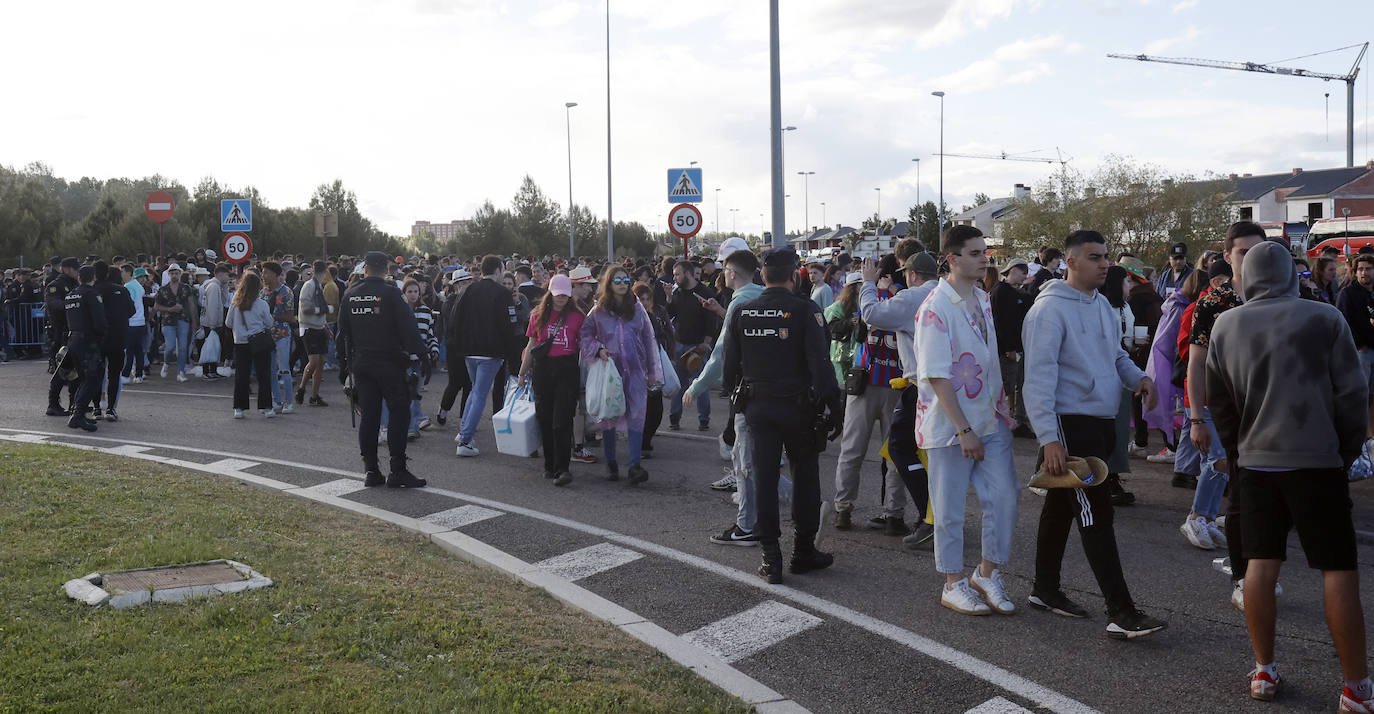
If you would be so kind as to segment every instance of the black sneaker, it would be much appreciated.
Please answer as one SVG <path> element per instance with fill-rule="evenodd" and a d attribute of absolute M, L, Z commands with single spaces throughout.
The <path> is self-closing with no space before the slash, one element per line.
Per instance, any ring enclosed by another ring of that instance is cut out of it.
<path fill-rule="evenodd" d="M 328 405 L 321 397 L 317 396 L 312 396 L 309 400 L 309 406 L 316 407 L 327 407 Z"/>
<path fill-rule="evenodd" d="M 1179 472 L 1175 472 L 1172 479 L 1171 486 L 1191 490 L 1195 490 L 1197 486 L 1197 477 L 1189 474 Z"/>
<path fill-rule="evenodd" d="M 1120 476 L 1116 474 L 1109 474 L 1108 480 L 1109 496 L 1109 500 L 1113 506 L 1127 506 L 1133 504 L 1136 500 L 1134 494 L 1125 490 L 1121 483 Z"/>
<path fill-rule="evenodd" d="M 380 473 L 379 469 L 373 468 L 366 471 L 364 482 L 364 487 L 379 487 L 385 485 L 386 481 L 385 477 Z"/>
<path fill-rule="evenodd" d="M 568 485 L 574 480 L 570 472 L 566 471 L 563 471 L 558 473 L 554 479 L 554 485 L 559 487 Z"/>
<path fill-rule="evenodd" d="M 49 405 L 45 415 L 53 417 L 70 416 L 70 413 L 65 410 L 59 405 Z"/>
<path fill-rule="evenodd" d="M 698 430 L 704 432 L 710 430 L 710 424 L 709 420 L 705 421 L 700 421 L 699 423 Z"/>
<path fill-rule="evenodd" d="M 619 481 L 619 473 L 618 464 L 615 462 L 607 462 L 607 473 L 606 480 L 611 481 Z"/>
<path fill-rule="evenodd" d="M 1062 616 L 1082 619 L 1088 617 L 1088 612 L 1068 598 L 1062 591 L 1056 591 L 1052 593 L 1045 593 L 1033 592 L 1029 599 L 1029 603 L 1033 608 L 1049 611 Z"/>
<path fill-rule="evenodd" d="M 679 421 L 675 420 L 671 420 L 669 426 L 669 430 L 674 431 L 679 431 L 681 427 Z"/>
<path fill-rule="evenodd" d="M 118 414 L 115 408 L 111 407 L 105 411 L 105 417 L 106 421 L 110 422 L 114 422 L 118 421 Z"/>
<path fill-rule="evenodd" d="M 71 417 L 68 423 L 68 428 L 81 429 L 88 432 L 94 432 L 98 429 L 95 422 L 86 419 L 83 415 L 76 414 Z"/>
<path fill-rule="evenodd" d="M 649 476 L 648 472 L 639 464 L 635 464 L 629 467 L 627 474 L 630 485 L 636 485 L 648 480 Z"/>
<path fill-rule="evenodd" d="M 908 535 L 903 538 L 903 546 L 910 550 L 916 550 L 933 540 L 934 529 L 933 525 L 922 522 L 919 523 L 914 532 Z"/>
<path fill-rule="evenodd" d="M 754 546 L 758 545 L 760 541 L 757 535 L 752 532 L 746 532 L 742 530 L 736 525 L 732 525 L 722 533 L 718 535 L 713 535 L 709 537 L 710 542 L 723 545 Z"/>
<path fill-rule="evenodd" d="M 446 425 L 447 419 L 447 411 L 440 410 L 435 417 L 435 421 L 441 426 Z"/>
<path fill-rule="evenodd" d="M 903 518 L 892 516 L 885 518 L 884 530 L 884 535 L 891 536 L 897 536 L 904 537 L 910 534 L 911 530 L 907 526 Z"/>
<path fill-rule="evenodd" d="M 1136 609 L 1132 608 L 1109 618 L 1109 623 L 1106 629 L 1107 636 L 1112 639 L 1125 640 L 1142 637 L 1163 630 L 1168 625 L 1164 621 L 1151 617 Z"/>
<path fill-rule="evenodd" d="M 834 527 L 839 530 L 850 530 L 852 527 L 852 513 L 848 510 L 836 511 L 835 516 Z"/>
<path fill-rule="evenodd" d="M 99 422 L 103 417 L 103 412 L 101 408 L 95 406 L 91 414 L 91 420 Z"/>
<path fill-rule="evenodd" d="M 408 470 L 403 468 L 399 472 L 393 471 L 386 479 L 386 486 L 389 488 L 421 488 L 427 486 L 427 481 L 411 474 Z"/>
<path fill-rule="evenodd" d="M 547 470 L 543 472 L 543 477 L 546 479 L 552 480 L 556 477 L 556 473 L 552 471 L 547 471 Z"/>

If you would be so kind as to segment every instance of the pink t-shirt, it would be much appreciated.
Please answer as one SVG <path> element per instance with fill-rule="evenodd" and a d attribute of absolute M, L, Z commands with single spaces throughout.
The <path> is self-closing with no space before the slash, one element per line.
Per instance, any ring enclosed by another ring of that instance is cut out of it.
<path fill-rule="evenodd" d="M 579 353 L 579 331 L 585 319 L 584 315 L 574 310 L 569 313 L 563 325 L 553 337 L 549 353 L 550 358 Z M 548 338 L 552 334 L 559 320 L 559 313 L 551 313 L 548 322 L 542 330 L 537 330 L 536 318 L 531 319 L 526 336 L 536 343 Z"/>

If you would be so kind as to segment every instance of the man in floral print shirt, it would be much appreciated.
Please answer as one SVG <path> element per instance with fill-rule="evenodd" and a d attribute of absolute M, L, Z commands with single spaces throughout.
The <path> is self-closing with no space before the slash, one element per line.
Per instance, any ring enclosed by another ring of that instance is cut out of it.
<path fill-rule="evenodd" d="M 935 525 L 935 568 L 947 577 L 941 596 L 941 605 L 967 615 L 1014 614 L 1016 609 L 1006 592 L 1000 570 L 1010 558 L 1012 534 L 1016 524 L 1018 489 L 1013 461 L 1010 409 L 1002 384 L 996 335 L 988 296 L 978 287 L 988 265 L 988 250 L 980 230 L 970 226 L 955 226 L 946 231 L 941 248 L 951 270 L 919 308 L 915 334 L 918 388 L 916 425 L 918 446 L 926 451 L 929 467 L 929 490 Z M 982 507 L 982 561 L 970 579 L 964 576 L 963 541 L 966 496 L 971 483 Z"/>
<path fill-rule="evenodd" d="M 279 414 L 292 412 L 292 375 L 290 369 L 290 355 L 292 330 L 296 320 L 296 302 L 293 291 L 282 282 L 283 266 L 273 260 L 262 263 L 263 292 L 261 297 L 269 306 L 274 322 L 271 332 L 276 347 L 273 362 L 277 370 L 276 378 L 271 381 L 273 394 L 274 410 Z"/>

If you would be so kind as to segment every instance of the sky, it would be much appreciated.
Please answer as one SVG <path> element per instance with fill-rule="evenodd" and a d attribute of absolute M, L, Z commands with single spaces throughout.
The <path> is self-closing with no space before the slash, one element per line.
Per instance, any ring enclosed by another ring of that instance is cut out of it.
<path fill-rule="evenodd" d="M 286 0 L 225 3 L 74 0 L 6 4 L 0 34 L 7 100 L 0 116 L 0 163 L 16 167 L 41 160 L 63 178 L 168 176 L 191 188 L 205 175 L 231 186 L 254 185 L 273 206 L 305 206 L 317 185 L 339 178 L 357 194 L 362 212 L 390 233 L 405 235 L 414 221 L 466 219 L 486 200 L 507 207 L 526 173 L 566 210 L 570 185 L 575 202 L 607 216 L 607 3 L 594 0 Z M 857 224 L 876 210 L 901 217 L 916 200 L 936 200 L 940 189 L 941 102 L 930 93 L 944 90 L 943 142 L 945 153 L 1063 156 L 1085 173 L 1113 154 L 1194 176 L 1344 166 L 1345 91 L 1341 82 L 1108 59 L 1109 52 L 1275 63 L 1335 74 L 1347 73 L 1359 49 L 1277 62 L 1368 41 L 1374 3 L 1316 0 L 1301 5 L 1261 0 L 782 0 L 780 23 L 782 123 L 798 128 L 785 134 L 786 226 Z M 610 0 L 610 126 L 613 217 L 664 229 L 668 169 L 696 163 L 703 169 L 705 229 L 757 234 L 770 219 L 768 4 L 765 0 Z M 979 192 L 998 197 L 1050 177 L 1058 164 L 944 157 L 944 199 L 954 212 Z M 1356 84 L 1356 163 L 1369 159 L 1367 73 Z"/>

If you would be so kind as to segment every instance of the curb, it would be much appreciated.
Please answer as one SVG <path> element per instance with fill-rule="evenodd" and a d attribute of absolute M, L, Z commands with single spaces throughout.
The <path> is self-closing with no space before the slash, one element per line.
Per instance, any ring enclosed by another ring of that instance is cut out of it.
<path fill-rule="evenodd" d="M 46 436 L 0 434 L 0 440 L 22 443 L 52 445 L 156 462 L 212 475 L 228 477 L 246 484 L 272 490 L 386 522 L 421 536 L 444 550 L 478 566 L 498 571 L 528 586 L 543 590 L 560 602 L 610 624 L 626 634 L 648 645 L 695 674 L 748 704 L 761 714 L 810 714 L 807 709 L 715 656 L 637 614 L 577 585 L 570 580 L 548 572 L 461 532 L 338 497 L 317 493 L 296 485 L 227 468 L 223 462 L 204 464 L 113 447 L 101 447 L 48 440 Z M 362 480 L 354 474 L 348 474 L 349 479 Z"/>

